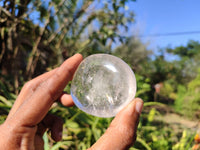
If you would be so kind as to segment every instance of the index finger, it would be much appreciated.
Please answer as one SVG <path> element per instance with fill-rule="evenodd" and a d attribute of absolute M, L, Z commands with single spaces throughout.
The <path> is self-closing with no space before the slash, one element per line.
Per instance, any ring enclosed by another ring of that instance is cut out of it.
<path fill-rule="evenodd" d="M 66 60 L 55 72 L 55 73 L 41 83 L 35 91 L 34 94 L 32 94 L 30 98 L 25 101 L 24 102 L 15 114 L 14 121 L 16 121 L 16 123 L 19 123 L 26 126 L 33 126 L 37 124 L 44 118 L 48 111 L 51 106 L 55 101 L 62 93 L 63 90 L 67 84 L 72 78 L 75 71 L 82 60 L 82 56 L 79 54 L 77 54 L 72 57 Z"/>
<path fill-rule="evenodd" d="M 33 79 L 25 84 L 22 89 L 10 111 L 7 117 L 7 120 L 13 115 L 26 99 L 27 99 L 33 94 L 35 93 L 33 92 L 37 89 L 38 85 L 40 85 L 44 80 L 48 78 L 54 74 L 57 68 L 53 70 L 52 70 L 41 75 Z"/>

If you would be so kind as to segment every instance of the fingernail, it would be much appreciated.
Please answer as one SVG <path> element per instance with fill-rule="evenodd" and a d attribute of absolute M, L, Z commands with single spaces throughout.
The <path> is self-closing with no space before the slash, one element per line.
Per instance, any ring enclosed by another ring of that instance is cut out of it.
<path fill-rule="evenodd" d="M 137 98 L 133 100 L 125 109 L 125 111 L 127 111 L 129 115 L 131 115 L 132 117 L 133 113 L 135 113 L 136 112 L 140 114 L 142 112 L 143 104 L 143 100 L 139 98 Z"/>
<path fill-rule="evenodd" d="M 143 104 L 142 100 L 138 101 L 136 103 L 136 111 L 140 114 L 142 112 Z"/>

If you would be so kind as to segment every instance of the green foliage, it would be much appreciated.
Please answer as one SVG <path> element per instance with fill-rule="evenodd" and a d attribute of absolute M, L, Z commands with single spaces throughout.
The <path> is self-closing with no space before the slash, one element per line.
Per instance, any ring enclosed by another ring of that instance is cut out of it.
<path fill-rule="evenodd" d="M 188 42 L 187 46 L 181 46 L 174 49 L 168 49 L 167 51 L 174 54 L 179 56 L 181 57 L 185 57 L 190 58 L 195 57 L 195 55 L 199 54 L 200 44 L 196 41 L 192 41 L 192 40 Z"/>
<path fill-rule="evenodd" d="M 177 47 L 174 49 L 167 49 L 167 52 L 171 53 L 175 55 L 179 56 L 179 61 L 174 62 L 179 66 L 177 68 L 178 70 L 181 74 L 179 76 L 182 81 L 182 83 L 187 82 L 195 78 L 198 73 L 198 69 L 200 64 L 199 55 L 200 57 L 200 46 L 199 42 L 190 40 L 186 46 L 181 46 Z"/>
<path fill-rule="evenodd" d="M 195 113 L 198 112 L 200 103 L 200 96 L 199 92 L 200 86 L 200 74 L 198 74 L 196 78 L 190 81 L 186 86 L 180 85 L 178 85 L 177 91 L 177 95 L 175 100 L 174 107 L 178 112 L 191 118 L 199 117 L 198 115 L 196 116 L 195 117 Z"/>
<path fill-rule="evenodd" d="M 53 106 L 49 113 L 51 113 L 61 117 L 64 121 L 63 140 L 59 142 L 55 143 L 50 137 L 49 132 L 46 132 L 43 137 L 44 141 L 44 150 L 70 149 L 85 149 L 89 148 L 92 144 L 98 140 L 100 136 L 104 133 L 112 120 L 112 118 L 100 118 L 89 115 L 76 108 L 77 107 L 67 108 L 59 104 Z M 168 125 L 162 122 L 158 122 L 156 119 L 157 116 L 162 116 L 155 107 L 149 110 L 151 111 L 146 111 L 142 113 L 141 118 L 138 129 L 138 137 L 136 142 L 131 149 L 157 150 L 161 149 L 165 150 L 169 150 L 173 148 L 175 150 L 179 147 L 180 150 L 183 145 L 189 149 L 193 143 L 193 138 L 194 136 L 189 133 L 185 136 L 185 131 L 183 132 L 183 136 L 174 141 L 173 140 L 174 136 L 176 135 L 175 131 L 171 129 Z M 14 99 L 10 100 L 0 95 L 0 104 L 4 104 L 0 106 L 1 110 L 5 109 L 6 113 L 1 111 L 0 119 L 0 123 L 3 123 L 7 115 L 6 115 L 13 104 Z M 148 107 L 157 106 L 164 106 L 164 104 L 156 102 L 146 102 L 144 105 L 144 110 L 148 110 Z M 66 87 L 66 90 L 69 90 L 69 87 Z M 12 97 L 16 99 L 16 96 Z"/>
<path fill-rule="evenodd" d="M 16 99 L 17 96 L 14 94 L 7 91 L 7 89 L 1 81 L 0 82 L 0 124 L 2 124 L 5 120 L 13 104 L 15 99 Z"/>
<path fill-rule="evenodd" d="M 200 118 L 199 114 L 200 96 L 200 72 L 198 72 L 200 61 L 200 46 L 199 42 L 193 41 L 189 41 L 187 45 L 174 48 L 161 49 L 161 55 L 156 55 L 152 58 L 153 53 L 140 40 L 133 37 L 124 36 L 129 30 L 128 24 L 134 22 L 134 14 L 127 4 L 132 0 L 113 0 L 101 2 L 100 0 L 53 0 L 49 1 L 41 0 L 29 0 L 25 1 L 19 0 L 3 0 L 0 4 L 0 70 L 0 124 L 4 122 L 23 84 L 28 80 L 59 65 L 66 59 L 77 52 L 82 54 L 84 57 L 96 53 L 107 53 L 115 55 L 121 58 L 128 63 L 135 73 L 137 82 L 137 92 L 136 97 L 141 97 L 144 101 L 144 111 L 141 117 L 138 129 L 138 137 L 133 149 L 161 150 L 176 150 L 189 149 L 193 143 L 193 135 L 188 131 L 184 130 L 180 133 L 169 126 L 171 125 L 156 119 L 163 116 L 159 109 L 167 105 L 156 102 L 152 102 L 155 98 L 155 92 L 154 85 L 158 83 L 164 83 L 159 94 L 161 100 L 168 99 L 173 99 L 174 104 L 171 104 L 176 111 L 191 118 Z M 49 131 L 44 134 L 45 150 L 68 149 L 87 149 L 103 134 L 112 120 L 94 117 L 86 114 L 76 108 L 66 108 L 57 103 L 49 112 L 52 113 L 64 119 L 64 129 L 63 140 L 55 144 L 50 137 Z M 166 52 L 178 57 L 178 59 L 171 61 L 166 60 L 165 56 Z M 70 91 L 70 82 L 65 89 L 68 94 Z"/>
<path fill-rule="evenodd" d="M 163 82 L 170 79 L 176 79 L 177 72 L 176 67 L 173 62 L 170 62 L 166 61 L 164 55 L 162 54 L 163 55 L 156 56 L 155 60 L 152 61 L 149 65 L 149 69 L 152 69 L 148 71 L 151 71 L 149 72 L 148 73 L 148 77 L 149 75 L 151 79 L 154 84 L 161 82 Z"/>
<path fill-rule="evenodd" d="M 117 56 L 118 57 L 119 57 L 125 61 L 132 66 L 133 70 L 138 72 L 142 70 L 143 70 L 143 63 L 149 61 L 149 55 L 152 54 L 152 51 L 148 50 L 146 45 L 143 44 L 140 40 L 133 37 L 129 38 L 128 38 L 127 42 L 121 45 L 115 49 L 114 50 L 112 54 Z"/>
<path fill-rule="evenodd" d="M 7 112 L 8 113 L 14 102 L 14 100 L 18 97 L 14 94 L 9 92 L 4 84 L 0 81 L 0 106 L 1 110 L 3 110 Z"/>
<path fill-rule="evenodd" d="M 111 48 L 115 43 L 117 41 L 125 42 L 127 38 L 126 36 L 122 36 L 122 32 L 128 32 L 128 23 L 134 22 L 134 16 L 132 10 L 127 8 L 127 3 L 132 0 L 128 0 L 118 1 L 114 0 L 107 2 L 101 3 L 97 0 L 54 0 L 50 1 L 42 0 L 29 0 L 25 2 L 16 0 L 3 0 L 0 4 L 1 11 L 0 46 L 0 79 L 3 80 L 13 87 L 13 89 L 9 88 L 9 90 L 17 94 L 19 93 L 19 89 L 23 84 L 26 81 L 44 72 L 48 69 L 56 66 L 62 63 L 62 61 L 78 52 L 83 54 L 85 56 L 95 53 L 103 52 L 106 53 L 111 53 Z M 4 74 L 7 78 L 9 75 L 9 80 L 5 79 Z"/>
<path fill-rule="evenodd" d="M 139 139 L 140 138 L 144 139 L 143 140 L 143 144 L 136 142 L 135 147 L 139 149 L 150 150 L 148 149 L 157 150 L 161 149 L 166 150 L 171 149 L 172 145 L 172 133 L 173 131 L 169 128 L 165 128 L 164 125 L 165 127 L 164 123 L 160 122 L 159 123 L 154 120 L 155 115 L 160 115 L 157 113 L 155 114 L 156 110 L 154 109 L 152 109 L 150 114 L 148 115 L 147 120 L 147 122 L 143 121 L 142 124 L 138 130 Z M 144 121 L 145 119 L 147 117 L 143 116 L 142 115 Z M 148 146 L 145 146 L 146 145 Z"/>
<path fill-rule="evenodd" d="M 200 105 L 200 91 L 199 93 L 200 89 L 200 71 L 199 73 L 195 79 L 190 82 L 189 81 L 188 88 L 188 97 L 189 95 L 192 100 L 189 102 L 192 107 L 193 110 L 197 110 L 199 109 L 198 105 Z"/>
<path fill-rule="evenodd" d="M 165 96 L 163 97 L 169 98 L 173 100 L 175 100 L 177 97 L 176 90 L 176 86 L 173 85 L 173 82 L 175 81 L 173 81 L 167 80 L 169 81 L 165 81 L 163 84 L 163 86 L 160 91 L 160 95 Z"/>
<path fill-rule="evenodd" d="M 156 114 L 156 109 L 154 108 L 152 108 L 149 113 L 148 116 L 147 120 L 149 121 L 147 122 L 151 124 L 153 121 Z"/>
<path fill-rule="evenodd" d="M 52 141 L 48 140 L 47 135 L 44 135 L 45 141 L 48 146 L 47 150 L 52 150 L 57 148 L 70 149 L 86 149 L 90 147 L 93 143 L 97 141 L 104 132 L 109 125 L 112 119 L 113 118 L 100 118 L 89 115 L 74 107 L 72 108 L 66 108 L 60 105 L 54 107 L 51 111 L 51 113 L 53 113 L 57 115 L 58 116 L 62 117 L 65 122 L 64 123 L 63 139 L 62 141 L 57 143 L 53 143 Z M 53 145 L 51 146 L 48 145 Z"/>
<path fill-rule="evenodd" d="M 143 77 L 145 76 L 141 76 L 137 74 L 135 74 L 136 79 L 137 83 L 137 90 L 136 97 L 139 97 L 143 99 L 144 101 L 148 101 L 149 99 L 148 95 L 147 94 L 150 90 L 151 89 L 150 85 L 149 81 L 150 83 L 150 79 L 148 78 Z"/>
<path fill-rule="evenodd" d="M 185 86 L 181 85 L 178 86 L 177 97 L 175 101 L 174 106 L 176 111 L 180 112 L 183 110 L 182 106 L 183 108 L 184 98 L 187 91 Z"/>
<path fill-rule="evenodd" d="M 160 103 L 154 102 L 149 102 L 144 105 L 144 110 L 143 114 L 142 114 L 140 123 L 138 129 L 138 135 L 139 137 L 134 146 L 137 149 L 141 149 L 148 150 L 152 149 L 153 150 L 161 150 L 159 149 L 165 150 L 169 150 L 173 149 L 174 150 L 191 149 L 191 148 L 194 143 L 194 133 L 190 131 L 186 130 L 182 130 L 181 132 L 176 129 L 178 128 L 173 126 L 175 125 L 166 124 L 166 123 L 162 121 L 157 119 L 158 117 L 162 117 L 163 114 L 159 113 L 160 112 L 156 109 L 156 105 L 157 106 L 167 107 L 165 105 Z M 149 111 L 145 111 L 145 110 L 150 109 Z M 179 135 L 181 134 L 182 136 Z"/>
<path fill-rule="evenodd" d="M 182 136 L 180 140 L 180 142 L 179 142 L 172 147 L 172 150 L 180 150 L 187 149 L 187 150 L 191 149 L 191 146 L 193 142 L 193 139 L 194 135 L 189 135 L 188 137 L 188 133 L 185 129 L 182 134 Z"/>

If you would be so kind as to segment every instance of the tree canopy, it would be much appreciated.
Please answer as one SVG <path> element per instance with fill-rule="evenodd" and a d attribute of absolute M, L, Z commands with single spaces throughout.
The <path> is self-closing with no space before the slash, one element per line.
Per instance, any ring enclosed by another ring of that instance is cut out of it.
<path fill-rule="evenodd" d="M 26 1 L 22 0 L 4 0 L 0 2 L 0 48 L 0 65 L 1 75 L 10 75 L 10 85 L 14 85 L 14 89 L 17 93 L 19 85 L 22 85 L 24 79 L 28 80 L 37 75 L 40 74 L 50 67 L 54 66 L 61 63 L 65 59 L 77 52 L 82 53 L 86 56 L 87 55 L 96 52 L 101 52 L 110 53 L 112 44 L 117 41 L 125 42 L 127 37 L 121 34 L 122 29 L 124 32 L 128 31 L 128 24 L 134 21 L 134 15 L 132 11 L 128 9 L 126 3 L 132 0 L 121 0 L 123 1 L 114 0 L 101 2 L 97 0 L 93 1 L 89 0 L 30 0 Z"/>

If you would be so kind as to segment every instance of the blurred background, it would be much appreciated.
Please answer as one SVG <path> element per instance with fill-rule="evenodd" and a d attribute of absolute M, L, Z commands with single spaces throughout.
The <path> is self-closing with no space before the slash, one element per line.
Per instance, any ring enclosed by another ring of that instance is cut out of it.
<path fill-rule="evenodd" d="M 142 0 L 32 0 L 0 0 L 0 123 L 3 123 L 13 103 L 25 82 L 37 76 L 58 66 L 65 60 L 76 53 L 80 53 L 85 57 L 92 54 L 103 53 L 111 54 L 121 58 L 130 65 L 136 75 L 137 81 L 137 96 L 142 98 L 145 102 L 138 130 L 138 137 L 134 146 L 129 149 L 154 150 L 186 150 L 191 149 L 195 150 L 199 149 L 200 137 L 200 111 L 199 107 L 200 103 L 200 21 L 198 17 L 200 14 L 200 1 L 196 0 L 191 1 L 187 0 L 174 0 L 172 1 L 166 0 L 161 1 L 157 0 L 146 1 Z M 65 123 L 63 141 L 56 143 L 50 138 L 48 130 L 44 136 L 45 146 L 45 150 L 70 149 L 86 149 L 92 145 L 106 130 L 113 118 L 100 118 L 88 115 L 79 110 L 75 107 L 69 108 L 65 108 L 59 104 L 55 104 L 49 112 L 62 117 Z M 66 92 L 70 92 L 70 84 L 65 87 Z"/>

